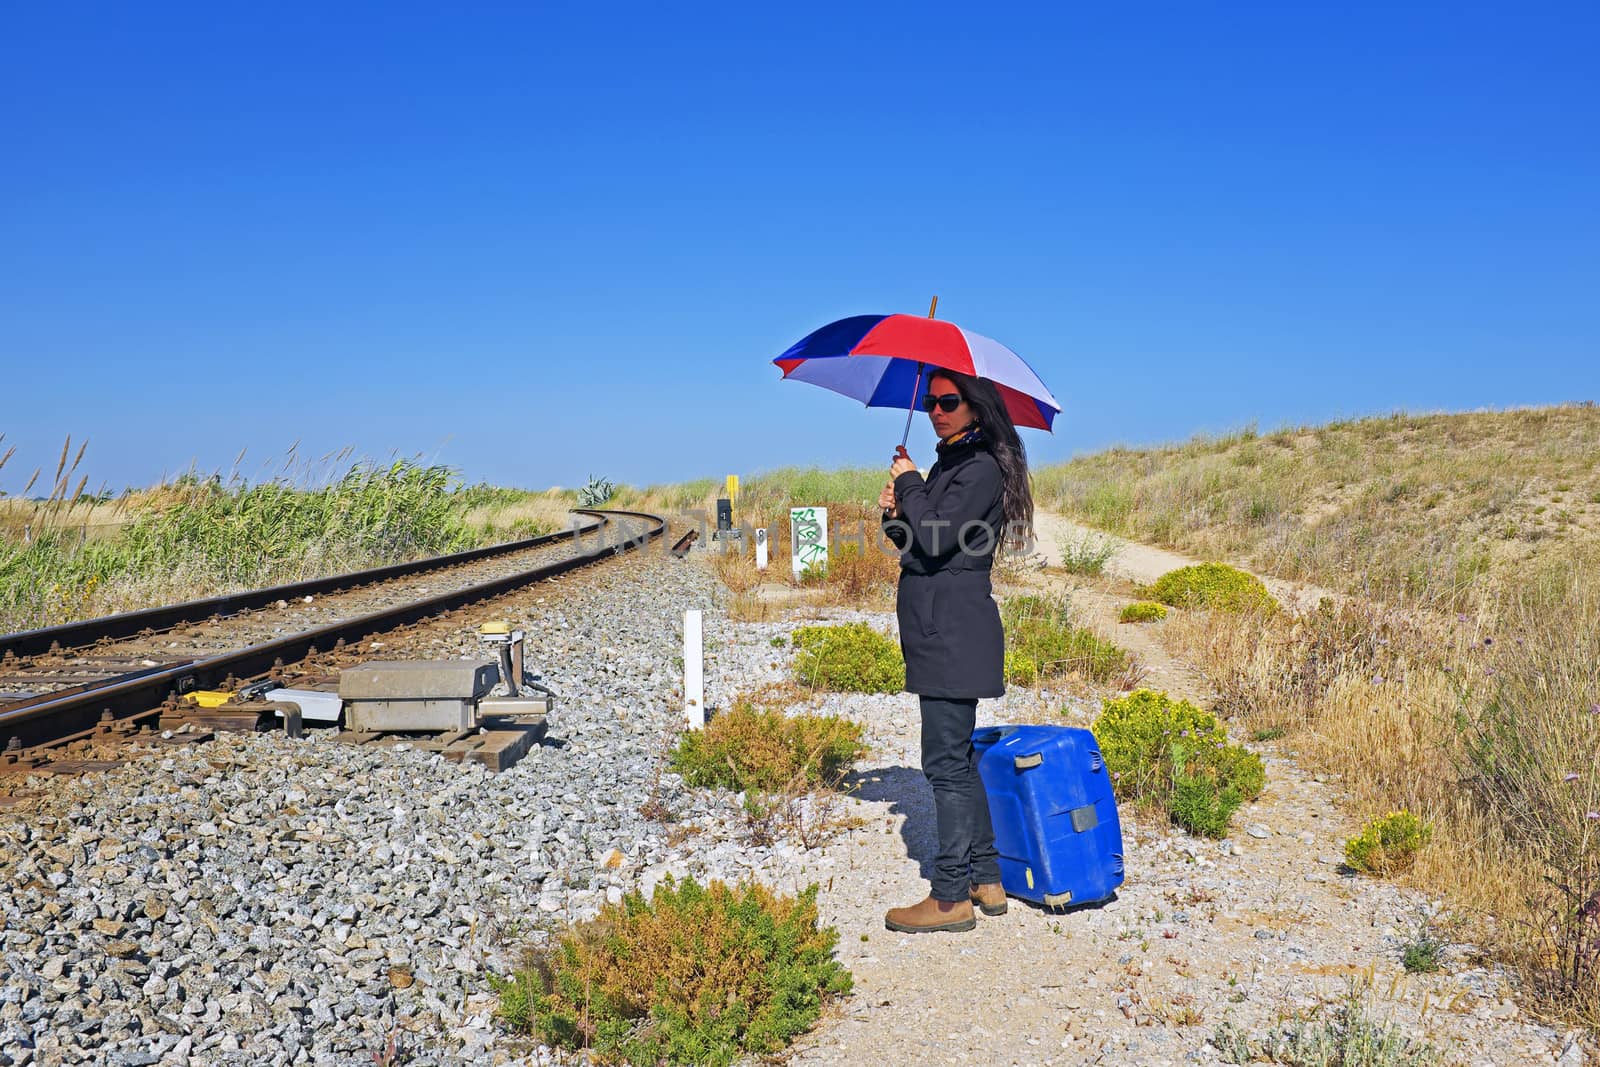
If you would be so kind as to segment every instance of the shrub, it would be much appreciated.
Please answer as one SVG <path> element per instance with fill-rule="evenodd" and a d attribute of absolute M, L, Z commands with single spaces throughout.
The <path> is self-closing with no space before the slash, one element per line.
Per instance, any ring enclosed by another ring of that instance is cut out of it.
<path fill-rule="evenodd" d="M 844 625 L 801 627 L 792 632 L 791 640 L 797 651 L 793 668 L 796 679 L 808 687 L 833 691 L 896 693 L 904 688 L 904 662 L 898 645 L 887 636 L 861 622 Z"/>
<path fill-rule="evenodd" d="M 1186 701 L 1176 701 L 1161 691 L 1139 690 L 1123 698 L 1107 700 L 1092 729 L 1114 779 L 1118 796 L 1168 810 L 1174 822 L 1190 832 L 1216 837 L 1225 835 L 1230 817 L 1241 803 L 1259 796 L 1265 784 L 1264 768 L 1258 755 L 1230 742 L 1216 718 Z"/>
<path fill-rule="evenodd" d="M 1076 538 L 1059 540 L 1057 545 L 1062 559 L 1062 567 L 1070 573 L 1097 577 L 1103 572 L 1106 564 L 1117 552 L 1116 544 L 1109 538 L 1088 534 Z"/>
<path fill-rule="evenodd" d="M 1009 597 L 1001 607 L 1006 642 L 1005 665 L 1006 680 L 1009 684 L 1027 686 L 1037 681 L 1075 671 L 1097 681 L 1105 681 L 1119 674 L 1128 664 L 1128 652 L 1102 639 L 1092 631 L 1073 624 L 1069 604 L 1065 599 L 1030 596 Z"/>
<path fill-rule="evenodd" d="M 1402 963 L 1405 970 L 1410 973 L 1431 973 L 1439 971 L 1442 966 L 1447 943 L 1424 924 L 1417 932 L 1413 939 L 1405 945 L 1402 954 Z"/>
<path fill-rule="evenodd" d="M 1167 613 L 1167 607 L 1162 604 L 1151 601 L 1142 601 L 1127 605 L 1122 610 L 1119 616 L 1120 623 L 1141 623 L 1165 620 Z"/>
<path fill-rule="evenodd" d="M 759 707 L 743 696 L 731 708 L 712 717 L 704 729 L 685 733 L 671 757 L 672 768 L 694 786 L 718 786 L 740 791 L 749 790 L 779 791 L 800 786 L 835 785 L 848 766 L 865 752 L 862 725 L 834 715 L 785 714 L 779 709 Z"/>
<path fill-rule="evenodd" d="M 1244 801 L 1236 786 L 1228 785 L 1219 789 L 1214 780 L 1186 773 L 1176 777 L 1170 801 L 1170 812 L 1172 821 L 1190 833 L 1213 838 L 1225 837 L 1233 814 Z"/>
<path fill-rule="evenodd" d="M 1182 607 L 1204 607 L 1227 611 L 1276 610 L 1278 605 L 1258 578 L 1228 565 L 1219 563 L 1203 563 L 1176 569 L 1160 576 L 1149 589 L 1150 598 L 1165 604 Z"/>
<path fill-rule="evenodd" d="M 1034 685 L 1038 679 L 1038 663 L 1033 657 L 1007 648 L 1004 654 L 1003 668 L 1006 684 L 1025 687 Z"/>
<path fill-rule="evenodd" d="M 705 887 L 689 880 L 658 886 L 648 903 L 638 891 L 562 935 L 548 951 L 529 951 L 523 966 L 508 977 L 494 979 L 502 1018 L 512 1027 L 560 1047 L 587 1050 L 602 1062 L 727 1065 L 744 1056 L 774 1054 L 814 1023 L 827 999 L 851 989 L 851 974 L 833 957 L 838 931 L 818 926 L 815 884 L 796 897 L 780 896 L 755 883 L 733 888 L 715 880 Z"/>
<path fill-rule="evenodd" d="M 1437 1067 L 1446 1061 L 1432 1045 L 1409 1038 L 1392 1024 L 1373 1017 L 1360 995 L 1353 990 L 1327 1016 L 1297 1022 L 1283 1029 L 1270 1032 L 1263 1042 L 1254 1040 L 1235 1023 L 1224 1023 L 1211 1038 L 1225 1063 L 1244 1064 L 1263 1060 L 1292 1067 Z"/>
<path fill-rule="evenodd" d="M 1345 856 L 1348 865 L 1358 871 L 1378 875 L 1398 874 L 1412 866 L 1418 852 L 1432 837 L 1432 825 L 1407 810 L 1400 810 L 1369 821 L 1359 835 L 1346 841 Z"/>

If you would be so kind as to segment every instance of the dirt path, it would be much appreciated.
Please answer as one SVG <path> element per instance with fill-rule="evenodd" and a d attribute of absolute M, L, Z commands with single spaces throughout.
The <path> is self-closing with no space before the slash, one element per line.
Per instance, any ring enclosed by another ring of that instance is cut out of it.
<path fill-rule="evenodd" d="M 1233 835 L 1223 843 L 1190 837 L 1166 824 L 1123 816 L 1128 881 L 1110 904 L 1060 915 L 1013 900 L 1007 916 L 981 919 L 974 933 L 907 936 L 884 930 L 883 910 L 920 899 L 927 889 L 920 871 L 935 850 L 932 797 L 918 769 L 915 697 L 831 696 L 826 706 L 862 720 L 875 750 L 860 777 L 854 812 L 864 823 L 827 846 L 798 856 L 783 888 L 819 882 L 824 919 L 841 930 L 839 955 L 855 975 L 855 990 L 834 1016 L 801 1041 L 796 1064 L 1174 1064 L 1227 1062 L 1209 1039 L 1226 1020 L 1260 1037 L 1286 1021 L 1328 1009 L 1353 990 L 1377 1016 L 1444 1051 L 1443 1062 L 1481 1064 L 1554 1063 L 1569 1041 L 1518 1013 L 1501 973 L 1469 964 L 1470 948 L 1458 947 L 1440 974 L 1408 976 L 1398 958 L 1422 914 L 1439 906 L 1416 893 L 1340 871 L 1342 841 L 1357 829 L 1339 809 L 1336 787 L 1301 769 L 1290 754 L 1262 745 L 1269 785 L 1259 801 L 1236 814 Z M 1205 704 L 1210 695 L 1199 672 L 1169 653 L 1160 641 L 1160 626 L 1115 626 L 1118 597 L 1081 591 L 1074 597 L 1151 670 L 1144 683 Z M 1193 560 L 1147 546 L 1123 543 L 1107 570 L 1142 583 Z M 1038 718 L 1041 694 L 1019 690 L 980 705 L 979 723 Z M 796 622 L 728 626 L 735 641 L 760 649 Z M 1058 539 L 1087 532 L 1057 515 L 1041 515 L 1042 550 L 1053 553 Z M 1043 697 L 1063 711 L 1054 721 L 1087 726 L 1098 709 L 1068 697 Z M 1273 592 L 1292 605 L 1321 594 L 1272 581 Z M 843 613 L 889 626 L 894 617 Z"/>
<path fill-rule="evenodd" d="M 1202 561 L 1169 550 L 1143 544 L 1100 532 L 1055 513 L 1039 510 L 1035 519 L 1036 551 L 1052 564 L 1061 564 L 1063 544 L 1106 543 L 1114 547 L 1114 554 L 1106 561 L 1106 573 L 1142 584 L 1149 584 L 1168 571 Z M 1343 599 L 1340 593 L 1308 583 L 1290 581 L 1263 574 L 1257 574 L 1268 589 L 1282 604 L 1294 610 L 1303 610 L 1315 606 L 1321 598 Z"/>

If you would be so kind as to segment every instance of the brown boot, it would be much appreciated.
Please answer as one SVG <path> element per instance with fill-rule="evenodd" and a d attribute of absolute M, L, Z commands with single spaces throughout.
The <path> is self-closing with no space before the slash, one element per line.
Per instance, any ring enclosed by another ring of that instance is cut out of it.
<path fill-rule="evenodd" d="M 973 884 L 971 891 L 971 901 L 987 916 L 998 916 L 1006 913 L 1008 909 L 1008 900 L 1000 882 L 985 884 Z"/>
<path fill-rule="evenodd" d="M 917 904 L 909 907 L 889 909 L 885 917 L 885 926 L 892 931 L 914 933 L 944 931 L 955 932 L 970 931 L 977 925 L 971 901 L 945 902 L 936 900 L 930 896 Z"/>

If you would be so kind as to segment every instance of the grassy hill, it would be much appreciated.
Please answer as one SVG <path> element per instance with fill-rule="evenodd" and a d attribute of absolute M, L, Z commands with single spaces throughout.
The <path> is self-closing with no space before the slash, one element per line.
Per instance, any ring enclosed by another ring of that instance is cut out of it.
<path fill-rule="evenodd" d="M 1600 410 L 1590 404 L 1463 414 L 1399 415 L 1258 433 L 1251 430 L 1163 447 L 1109 450 L 1034 471 L 1037 501 L 1114 533 L 1200 555 L 1243 561 L 1270 573 L 1388 599 L 1458 604 L 1475 577 L 1518 572 L 1567 556 L 1570 548 L 1600 533 Z"/>
<path fill-rule="evenodd" d="M 1116 533 L 1359 595 L 1306 614 L 1185 611 L 1164 628 L 1165 637 L 1205 673 L 1238 730 L 1275 737 L 1340 782 L 1347 802 L 1367 816 L 1403 809 L 1434 825 L 1438 833 L 1408 877 L 1476 917 L 1497 916 L 1475 934 L 1518 969 L 1525 993 L 1540 1011 L 1595 1027 L 1600 1020 L 1600 828 L 1600 614 L 1600 410 L 1583 404 L 1507 411 L 1372 418 L 1261 434 L 1246 432 L 1142 450 L 1115 449 L 1034 471 L 1039 502 Z"/>

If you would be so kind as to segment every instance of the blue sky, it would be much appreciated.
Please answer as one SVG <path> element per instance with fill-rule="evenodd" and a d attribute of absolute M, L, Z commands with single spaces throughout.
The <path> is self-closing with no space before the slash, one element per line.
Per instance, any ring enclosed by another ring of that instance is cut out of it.
<path fill-rule="evenodd" d="M 91 485 L 145 484 L 186 466 L 263 471 L 299 439 L 301 453 L 417 454 L 458 467 L 468 479 L 539 488 L 601 474 L 636 484 L 802 463 L 887 465 L 902 417 L 780 379 L 769 360 L 819 324 L 850 314 L 924 310 L 936 292 L 942 316 L 1008 344 L 1030 361 L 1064 404 L 1055 435 L 1026 434 L 1036 464 L 1104 446 L 1370 413 L 1549 403 L 1600 395 L 1600 9 L 1591 4 L 1038 5 L 159 4 L 11 4 L 0 16 L 0 429 L 18 450 L 0 484 L 14 493 L 36 465 L 52 466 L 63 436 L 88 437 Z M 932 436 L 920 416 L 911 453 L 927 461 Z"/>

